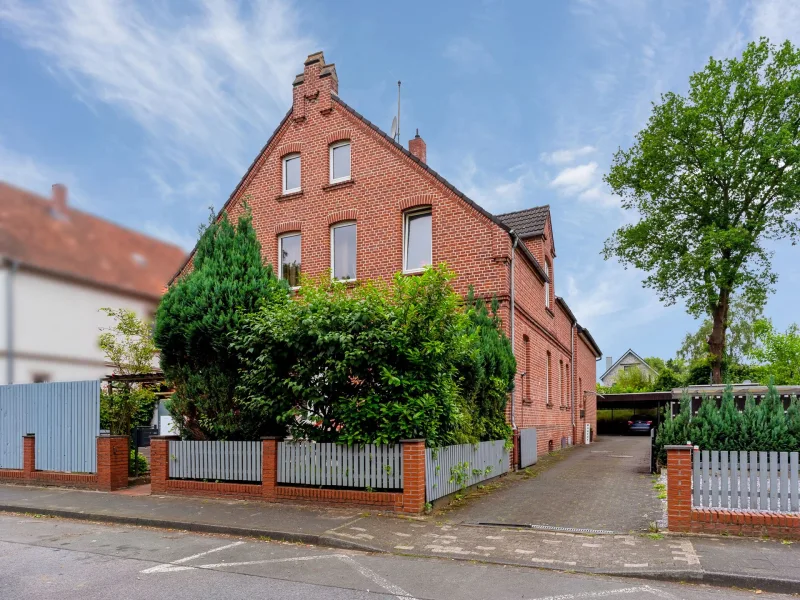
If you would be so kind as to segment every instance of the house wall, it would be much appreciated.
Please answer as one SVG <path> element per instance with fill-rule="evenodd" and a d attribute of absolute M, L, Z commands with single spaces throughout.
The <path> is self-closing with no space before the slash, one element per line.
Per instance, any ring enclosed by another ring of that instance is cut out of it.
<path fill-rule="evenodd" d="M 15 273 L 13 285 L 14 345 L 14 383 L 30 383 L 38 373 L 53 381 L 87 380 L 100 378 L 112 372 L 97 344 L 101 327 L 109 327 L 114 323 L 98 310 L 103 307 L 132 309 L 142 318 L 151 318 L 157 302 L 132 297 L 119 293 L 20 269 Z M 6 332 L 7 307 L 5 297 L 6 291 L 7 269 L 3 269 L 0 275 L 2 290 L 0 341 L 0 383 L 8 383 L 6 367 L 8 351 Z"/>
<path fill-rule="evenodd" d="M 512 243 L 508 233 L 397 148 L 331 96 L 339 87 L 333 77 L 320 77 L 318 65 L 305 66 L 303 83 L 295 87 L 293 109 L 226 207 L 234 220 L 249 205 L 266 262 L 278 265 L 278 236 L 290 232 L 300 232 L 302 273 L 319 276 L 331 268 L 330 226 L 341 221 L 357 222 L 357 279 L 389 279 L 403 267 L 403 213 L 411 207 L 428 206 L 432 207 L 433 264 L 446 263 L 456 274 L 454 288 L 464 296 L 471 285 L 479 297 L 497 297 L 501 304 L 500 313 L 506 333 L 510 335 L 509 290 Z M 571 321 L 555 300 L 555 288 L 552 284 L 550 309 L 545 308 L 544 283 L 519 247 L 515 254 L 516 317 L 514 347 L 518 368 L 514 415 L 517 428 L 538 427 L 539 452 L 560 447 L 562 438 L 573 438 L 571 397 L 576 384 L 569 375 L 571 358 Z M 329 185 L 329 145 L 340 140 L 351 140 L 351 182 Z M 301 192 L 282 195 L 282 157 L 294 152 L 301 155 Z M 556 274 L 552 231 L 549 222 L 544 237 L 523 241 L 543 265 L 545 255 L 550 262 L 553 282 Z M 586 389 L 594 390 L 594 359 L 583 367 L 589 375 L 581 378 Z M 545 396 L 545 369 L 547 353 L 551 356 L 549 401 Z M 575 397 L 582 397 L 582 390 L 576 390 Z M 511 419 L 510 403 L 506 412 Z"/>

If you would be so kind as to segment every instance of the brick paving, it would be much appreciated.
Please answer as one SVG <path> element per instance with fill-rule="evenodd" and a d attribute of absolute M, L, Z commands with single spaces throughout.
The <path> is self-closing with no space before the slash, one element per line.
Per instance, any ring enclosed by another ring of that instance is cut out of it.
<path fill-rule="evenodd" d="M 495 492 L 474 500 L 448 514 L 450 520 L 469 523 L 489 522 L 603 530 L 618 532 L 638 532 L 647 530 L 650 523 L 661 518 L 662 504 L 653 488 L 652 477 L 648 472 L 648 456 L 649 437 L 639 436 L 599 437 L 597 443 L 573 448 L 565 456 L 534 477 L 514 482 Z"/>

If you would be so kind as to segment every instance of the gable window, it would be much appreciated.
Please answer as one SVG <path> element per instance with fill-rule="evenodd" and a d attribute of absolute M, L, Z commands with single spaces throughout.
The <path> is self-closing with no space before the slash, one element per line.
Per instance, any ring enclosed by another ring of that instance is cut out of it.
<path fill-rule="evenodd" d="M 357 227 L 356 223 L 351 222 L 334 225 L 331 229 L 331 266 L 333 278 L 337 280 L 356 280 Z"/>
<path fill-rule="evenodd" d="M 291 154 L 283 157 L 283 194 L 301 191 L 301 159 L 300 154 Z"/>
<path fill-rule="evenodd" d="M 279 251 L 279 278 L 286 280 L 291 288 L 298 288 L 300 284 L 301 262 L 301 233 L 292 233 L 281 236 L 278 241 Z"/>
<path fill-rule="evenodd" d="M 432 263 L 432 217 L 431 208 L 404 213 L 404 259 L 403 268 L 404 272 L 419 272 Z"/>
<path fill-rule="evenodd" d="M 548 281 L 545 282 L 544 293 L 545 291 L 545 306 L 550 309 L 550 283 L 549 279 L 550 277 L 550 273 L 549 262 L 545 258 L 544 265 L 544 270 L 547 277 Z"/>
<path fill-rule="evenodd" d="M 345 141 L 334 144 L 330 146 L 330 183 L 336 183 L 349 180 L 351 175 L 351 162 L 350 141 Z"/>

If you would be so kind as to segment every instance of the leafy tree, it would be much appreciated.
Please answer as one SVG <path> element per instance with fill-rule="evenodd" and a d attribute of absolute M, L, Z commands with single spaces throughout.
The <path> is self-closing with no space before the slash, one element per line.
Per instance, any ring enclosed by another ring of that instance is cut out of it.
<path fill-rule="evenodd" d="M 669 391 L 683 386 L 683 380 L 675 371 L 665 366 L 660 372 L 658 376 L 654 381 L 652 386 L 654 391 Z"/>
<path fill-rule="evenodd" d="M 728 316 L 726 338 L 725 358 L 728 362 L 728 369 L 734 364 L 740 364 L 747 358 L 757 342 L 754 326 L 757 321 L 763 318 L 763 309 L 761 305 L 747 303 L 740 295 L 732 296 Z M 701 323 L 697 331 L 693 333 L 687 333 L 677 354 L 679 358 L 690 361 L 706 359 L 709 355 L 708 340 L 713 330 L 713 320 L 707 317 Z"/>
<path fill-rule="evenodd" d="M 644 359 L 647 364 L 658 372 L 662 371 L 666 366 L 666 362 L 659 357 L 647 357 Z"/>
<path fill-rule="evenodd" d="M 261 419 L 276 418 L 296 437 L 356 444 L 396 442 L 403 438 L 424 437 L 430 446 L 470 442 L 510 434 L 505 422 L 505 401 L 515 373 L 510 345 L 497 329 L 496 316 L 489 315 L 482 303 L 472 300 L 467 305 L 451 288 L 452 273 L 443 267 L 427 269 L 420 277 L 395 276 L 392 285 L 365 281 L 354 287 L 331 281 L 329 276 L 304 280 L 293 302 L 263 307 L 248 317 L 234 344 L 244 360 L 240 390 L 249 411 Z"/>
<path fill-rule="evenodd" d="M 622 197 L 623 208 L 638 212 L 639 222 L 619 228 L 604 246 L 605 258 L 617 257 L 622 263 L 648 272 L 643 284 L 654 289 L 668 305 L 682 299 L 693 316 L 710 315 L 713 324 L 708 340 L 712 381 L 721 384 L 731 295 L 740 294 L 750 305 L 762 306 L 777 277 L 771 270 L 767 240 L 786 238 L 796 241 L 800 236 L 799 217 L 800 196 L 800 52 L 788 41 L 777 48 L 764 39 L 748 45 L 740 59 L 710 60 L 704 69 L 690 77 L 688 96 L 665 93 L 630 150 L 618 150 L 606 182 Z"/>
<path fill-rule="evenodd" d="M 113 366 L 114 374 L 119 375 L 145 374 L 153 371 L 153 363 L 157 350 L 153 342 L 150 325 L 137 317 L 136 313 L 129 309 L 103 308 L 99 310 L 115 321 L 114 327 L 103 328 L 98 340 L 99 346 L 106 358 Z M 150 423 L 156 399 L 154 392 L 136 383 L 122 381 L 116 382 L 101 393 L 100 404 L 101 427 L 109 429 L 112 435 L 130 435 L 132 426 Z"/>
<path fill-rule="evenodd" d="M 796 384 L 800 383 L 800 328 L 795 324 L 790 325 L 784 334 L 776 331 L 770 320 L 763 319 L 756 322 L 755 331 L 759 344 L 750 350 L 750 356 L 767 367 L 766 369 L 774 378 L 776 383 L 781 385 Z"/>
<path fill-rule="evenodd" d="M 649 374 L 635 366 L 629 369 L 619 371 L 611 387 L 605 387 L 598 384 L 597 391 L 608 393 L 624 393 L 647 392 L 653 390 L 653 384 Z"/>
<path fill-rule="evenodd" d="M 241 358 L 231 346 L 231 335 L 241 328 L 244 315 L 255 310 L 261 303 L 276 304 L 287 301 L 288 289 L 285 283 L 276 279 L 271 266 L 262 262 L 261 249 L 249 210 L 240 216 L 235 227 L 225 214 L 216 221 L 212 212 L 208 225 L 203 228 L 189 272 L 178 278 L 163 297 L 156 315 L 155 341 L 161 353 L 161 366 L 167 379 L 176 389 L 170 401 L 170 410 L 177 418 L 176 423 L 184 436 L 199 439 L 254 439 L 277 431 L 275 422 L 251 414 L 235 394 L 240 379 Z"/>

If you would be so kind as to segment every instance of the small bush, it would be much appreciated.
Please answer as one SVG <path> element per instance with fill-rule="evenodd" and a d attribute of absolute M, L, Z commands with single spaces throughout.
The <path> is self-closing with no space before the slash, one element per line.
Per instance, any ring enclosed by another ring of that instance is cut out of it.
<path fill-rule="evenodd" d="M 135 451 L 131 449 L 129 456 L 129 476 L 137 476 L 137 470 L 139 475 L 149 472 L 149 464 L 146 458 L 141 454 L 136 455 Z M 136 469 L 138 464 L 138 470 Z"/>

